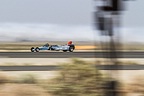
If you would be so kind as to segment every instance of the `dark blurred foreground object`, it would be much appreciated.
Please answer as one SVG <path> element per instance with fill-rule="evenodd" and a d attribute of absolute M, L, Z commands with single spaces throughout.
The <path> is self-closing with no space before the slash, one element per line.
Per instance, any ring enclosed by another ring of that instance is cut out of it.
<path fill-rule="evenodd" d="M 95 21 L 98 30 L 102 31 L 102 36 L 103 35 L 107 36 L 111 36 L 113 35 L 104 34 L 103 33 L 105 32 L 103 31 L 108 32 L 106 31 L 110 32 L 109 34 L 110 34 L 112 33 L 111 32 L 107 30 L 110 30 L 108 29 L 113 28 L 113 21 L 115 20 L 110 20 L 115 18 L 114 17 L 114 16 L 119 15 L 123 12 L 120 11 L 124 11 L 125 7 L 124 9 L 124 1 L 129 1 L 127 0 L 101 0 L 105 3 L 104 4 L 103 6 L 98 6 L 97 8 L 97 12 L 95 12 L 95 17 L 96 23 Z M 109 26 L 110 26 L 112 27 L 108 27 Z M 110 15 L 110 18 L 109 17 Z"/>
<path fill-rule="evenodd" d="M 115 12 L 119 11 L 123 11 L 124 10 L 123 1 L 129 1 L 127 0 L 104 0 L 106 5 L 102 6 L 101 9 L 101 10 L 106 11 L 117 11 Z"/>
<path fill-rule="evenodd" d="M 103 36 L 113 36 L 113 29 L 112 31 L 113 22 L 111 18 L 106 18 L 103 13 L 102 14 L 99 10 L 98 12 L 95 12 L 95 17 L 96 15 L 95 21 L 96 19 L 95 23 L 96 22 L 97 29 L 101 31 L 101 33 L 99 33 Z"/>
<path fill-rule="evenodd" d="M 117 89 L 118 85 L 118 82 L 113 80 L 112 80 L 108 82 L 106 82 L 105 87 L 105 96 L 118 96 L 118 94 L 117 90 L 114 89 Z"/>
<path fill-rule="evenodd" d="M 104 44 L 106 47 L 105 49 L 104 47 L 104 51 L 106 49 L 111 53 L 107 55 L 109 56 L 105 56 L 110 60 L 112 64 L 117 65 L 118 65 L 118 61 L 117 58 L 119 57 L 119 53 L 117 53 L 118 48 L 119 49 L 121 50 L 120 35 L 119 31 L 118 30 L 119 26 L 120 28 L 120 16 L 122 12 L 124 9 L 124 1 L 129 1 L 127 0 L 100 0 L 103 1 L 103 6 L 98 6 L 97 8 L 97 12 L 95 12 L 95 19 L 96 23 L 95 21 L 98 30 L 100 30 L 100 33 L 103 37 L 104 35 L 106 40 L 108 36 L 109 37 L 109 41 L 105 41 L 109 43 L 110 44 L 102 43 L 102 47 Z M 118 72 L 115 72 L 115 75 L 111 75 L 114 73 L 112 72 L 110 73 L 112 80 L 110 78 L 110 80 L 105 86 L 107 87 L 105 87 L 106 89 L 105 96 L 119 96 L 118 91 L 117 93 L 118 88 L 118 84 L 117 79 L 119 79 L 115 76 L 119 75 Z M 116 31 L 118 32 L 114 32 L 115 26 L 117 30 Z"/>

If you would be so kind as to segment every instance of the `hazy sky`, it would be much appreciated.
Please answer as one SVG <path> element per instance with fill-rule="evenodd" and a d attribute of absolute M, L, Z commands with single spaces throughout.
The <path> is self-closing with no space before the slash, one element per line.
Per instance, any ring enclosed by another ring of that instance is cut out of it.
<path fill-rule="evenodd" d="M 91 36 L 86 38 L 89 39 L 88 38 L 90 39 L 93 33 L 92 31 L 94 26 L 93 23 L 94 23 L 93 19 L 93 13 L 95 9 L 95 4 L 94 0 L 0 0 L 0 32 L 1 40 L 7 40 L 7 37 L 15 38 L 19 38 L 24 37 L 20 35 L 23 33 L 27 36 L 29 34 L 31 34 L 35 36 L 33 37 L 40 37 L 46 36 L 46 32 L 56 34 L 59 32 L 61 32 L 63 38 L 67 37 L 69 35 L 67 31 L 69 30 L 75 29 L 74 34 L 78 33 L 81 28 L 81 32 L 85 31 L 85 27 L 90 31 L 87 36 Z M 123 34 L 125 34 L 130 35 L 129 39 L 131 40 L 130 36 L 131 37 L 135 36 L 136 34 L 141 32 L 141 35 L 137 35 L 137 39 L 143 38 L 140 36 L 144 34 L 144 33 L 142 33 L 144 25 L 144 19 L 143 21 L 144 14 L 143 10 L 144 8 L 143 3 L 144 5 L 144 0 L 130 0 L 132 1 L 126 3 L 126 10 L 128 11 L 123 12 L 124 14 L 121 21 L 123 22 L 122 25 L 123 23 L 124 30 L 130 30 Z M 38 31 L 35 29 L 38 28 L 40 32 L 45 33 L 44 35 L 35 35 L 33 33 Z M 48 30 L 51 29 L 55 29 L 58 27 L 57 31 L 53 31 L 56 33 L 51 32 L 54 30 Z M 81 36 L 80 38 L 85 38 L 87 37 L 82 35 Z M 132 30 L 138 31 L 133 33 L 132 33 Z M 73 34 L 72 32 L 71 30 L 71 34 Z M 136 30 L 139 29 L 139 31 Z M 15 34 L 13 33 L 16 32 Z"/>
<path fill-rule="evenodd" d="M 3 22 L 11 22 L 28 23 L 40 23 L 65 24 L 91 24 L 92 15 L 93 5 L 93 0 L 0 0 L 0 13 L 1 13 L 0 17 L 0 21 Z"/>

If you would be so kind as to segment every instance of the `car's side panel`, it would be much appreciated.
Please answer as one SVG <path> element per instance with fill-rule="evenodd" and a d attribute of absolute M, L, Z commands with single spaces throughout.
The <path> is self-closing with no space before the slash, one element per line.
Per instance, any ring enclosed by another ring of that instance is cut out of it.
<path fill-rule="evenodd" d="M 68 51 L 69 50 L 69 46 L 65 45 L 60 47 L 62 47 L 61 51 L 62 50 L 67 50 Z"/>
<path fill-rule="evenodd" d="M 48 47 L 39 47 L 40 50 L 48 50 L 50 48 Z"/>

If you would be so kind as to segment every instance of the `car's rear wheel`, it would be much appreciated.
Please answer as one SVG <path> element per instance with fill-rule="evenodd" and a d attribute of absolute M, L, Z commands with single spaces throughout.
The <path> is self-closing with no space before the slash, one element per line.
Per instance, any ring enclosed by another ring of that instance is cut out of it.
<path fill-rule="evenodd" d="M 35 50 L 33 46 L 31 49 L 31 52 L 34 52 Z"/>
<path fill-rule="evenodd" d="M 70 52 L 73 52 L 74 50 L 73 46 L 72 48 L 71 46 L 69 49 Z"/>
<path fill-rule="evenodd" d="M 34 50 L 37 52 L 39 52 L 40 49 L 38 47 Z"/>

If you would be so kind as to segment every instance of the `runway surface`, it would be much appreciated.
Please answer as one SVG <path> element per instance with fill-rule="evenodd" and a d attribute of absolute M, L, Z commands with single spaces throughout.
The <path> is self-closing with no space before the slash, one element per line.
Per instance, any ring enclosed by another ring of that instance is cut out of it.
<path fill-rule="evenodd" d="M 52 65 L 48 66 L 0 66 L 0 70 L 3 71 L 57 71 L 61 69 L 60 66 L 55 66 Z M 117 65 L 119 66 L 111 65 L 98 65 L 94 67 L 98 68 L 96 69 L 103 70 L 144 70 L 144 65 Z"/>
<path fill-rule="evenodd" d="M 0 52 L 0 58 L 105 58 L 109 57 L 108 54 L 110 53 L 106 52 L 71 52 L 73 53 L 69 52 L 40 52 L 38 53 L 34 52 L 36 53 L 26 52 Z M 123 53 L 119 52 L 117 53 L 121 54 L 117 57 L 120 58 L 144 58 L 144 52 L 121 52 Z"/>

